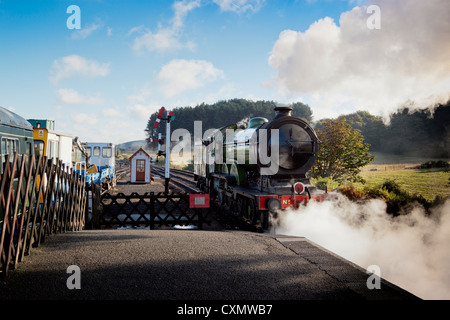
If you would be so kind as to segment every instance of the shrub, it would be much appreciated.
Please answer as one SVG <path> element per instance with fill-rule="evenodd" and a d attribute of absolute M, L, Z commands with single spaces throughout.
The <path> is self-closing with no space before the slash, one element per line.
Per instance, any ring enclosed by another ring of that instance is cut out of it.
<path fill-rule="evenodd" d="M 387 205 L 387 213 L 391 214 L 395 216 L 401 214 L 409 208 L 417 204 L 422 205 L 425 210 L 429 211 L 430 208 L 443 202 L 445 200 L 438 197 L 433 201 L 428 201 L 421 195 L 412 195 L 402 189 L 398 183 L 393 180 L 387 180 L 382 183 L 374 187 L 370 188 L 367 187 L 362 190 L 358 190 L 355 186 L 351 185 L 340 188 L 340 192 L 348 198 L 353 201 L 361 199 L 370 199 L 379 198 L 384 200 Z"/>
<path fill-rule="evenodd" d="M 416 168 L 420 169 L 424 169 L 441 168 L 450 168 L 450 164 L 449 163 L 445 161 L 440 160 L 438 161 L 431 161 L 425 162 L 421 164 Z"/>
<path fill-rule="evenodd" d="M 335 189 L 339 187 L 340 183 L 334 180 L 330 177 L 318 177 L 316 178 L 312 178 L 310 179 L 311 183 L 319 189 L 322 190 L 326 191 L 330 191 Z"/>
<path fill-rule="evenodd" d="M 340 187 L 340 192 L 344 195 L 349 199 L 353 201 L 355 201 L 361 199 L 365 196 L 365 193 L 362 191 L 358 190 L 355 186 L 351 184 L 352 185 L 345 186 L 341 188 Z"/>

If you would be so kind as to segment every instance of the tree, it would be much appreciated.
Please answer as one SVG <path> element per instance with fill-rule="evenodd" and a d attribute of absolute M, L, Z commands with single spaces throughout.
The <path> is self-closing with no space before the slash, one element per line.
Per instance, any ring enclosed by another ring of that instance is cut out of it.
<path fill-rule="evenodd" d="M 323 122 L 323 128 L 317 129 L 316 131 L 321 142 L 317 160 L 311 171 L 314 177 L 330 177 L 334 180 L 341 182 L 345 180 L 356 181 L 361 179 L 358 175 L 362 167 L 373 161 L 374 157 L 368 152 L 370 145 L 364 142 L 364 138 L 359 130 L 353 128 L 347 123 L 345 119 L 338 119 L 334 120 L 327 120 Z"/>
<path fill-rule="evenodd" d="M 312 111 L 309 106 L 304 104 L 300 102 L 295 102 L 297 103 L 292 103 L 290 106 L 293 108 L 292 115 L 295 116 L 305 119 L 307 122 L 311 122 L 312 120 Z"/>
<path fill-rule="evenodd" d="M 236 123 L 244 119 L 254 117 L 265 117 L 272 120 L 275 115 L 274 108 L 278 105 L 273 101 L 263 101 L 265 100 L 254 101 L 243 99 L 231 99 L 229 100 L 222 100 L 212 104 L 208 104 L 202 103 L 194 107 L 189 106 L 170 109 L 175 113 L 176 119 L 171 125 L 171 129 L 175 130 L 179 128 L 187 129 L 192 135 L 194 132 L 194 121 L 202 121 L 202 127 L 203 131 L 212 128 L 220 128 L 224 126 Z M 300 102 L 290 104 L 293 109 L 292 115 L 304 118 L 308 121 L 312 121 L 312 112 L 310 107 Z M 158 133 L 165 134 L 165 124 L 161 125 L 155 130 L 154 125 L 158 112 L 158 111 L 150 115 L 145 131 L 148 138 L 153 137 L 157 137 Z"/>
<path fill-rule="evenodd" d="M 339 116 L 338 119 L 345 119 L 352 127 L 352 128 L 360 130 L 362 135 L 364 136 L 364 141 L 370 144 L 371 148 L 371 151 L 383 149 L 382 148 L 386 140 L 386 128 L 381 117 L 372 115 L 366 111 L 359 111 L 347 115 Z"/>

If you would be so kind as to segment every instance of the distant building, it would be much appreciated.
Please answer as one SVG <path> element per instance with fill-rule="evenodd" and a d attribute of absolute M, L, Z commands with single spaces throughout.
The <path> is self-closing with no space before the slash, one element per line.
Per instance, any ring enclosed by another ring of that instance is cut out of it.
<path fill-rule="evenodd" d="M 151 157 L 142 147 L 137 151 L 129 158 L 130 162 L 130 171 L 131 183 L 150 183 L 151 179 L 150 173 L 151 169 Z"/>

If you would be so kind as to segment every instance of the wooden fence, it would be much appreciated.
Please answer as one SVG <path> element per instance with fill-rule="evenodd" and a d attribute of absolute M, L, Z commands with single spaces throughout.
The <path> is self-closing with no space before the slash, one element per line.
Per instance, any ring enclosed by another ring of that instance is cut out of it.
<path fill-rule="evenodd" d="M 134 193 L 127 195 L 120 193 L 114 195 L 107 193 L 101 195 L 101 199 L 98 207 L 99 211 L 93 217 L 98 216 L 96 226 L 97 228 L 102 226 L 107 228 L 114 227 L 148 227 L 152 229 L 159 227 L 188 226 L 193 225 L 201 229 L 205 223 L 210 224 L 210 220 L 207 220 L 209 209 L 190 208 L 189 197 L 189 193 L 174 193 L 170 194 L 149 192 L 151 193 L 140 194 Z"/>
<path fill-rule="evenodd" d="M 62 161 L 44 158 L 37 159 L 33 156 L 22 155 L 16 154 L 1 157 L 0 176 L 0 230 L 1 234 L 0 245 L 0 273 L 7 275 L 10 269 L 14 269 L 18 262 L 22 261 L 25 255 L 29 255 L 32 247 L 36 247 L 50 235 L 70 231 L 79 231 L 83 229 L 85 218 L 86 196 L 85 185 L 82 177 L 63 165 Z"/>

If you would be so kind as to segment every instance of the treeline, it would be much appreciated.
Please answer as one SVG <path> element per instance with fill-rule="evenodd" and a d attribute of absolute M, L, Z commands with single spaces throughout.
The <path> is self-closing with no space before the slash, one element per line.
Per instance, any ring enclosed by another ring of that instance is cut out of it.
<path fill-rule="evenodd" d="M 339 120 L 345 118 L 353 128 L 360 130 L 364 138 L 364 142 L 370 144 L 370 151 L 382 152 L 391 154 L 420 156 L 432 158 L 450 158 L 450 100 L 447 104 L 438 106 L 431 110 L 427 109 L 423 110 L 412 111 L 406 107 L 399 110 L 391 115 L 389 124 L 385 124 L 381 117 L 372 115 L 366 111 L 359 111 L 351 114 L 339 116 Z M 171 129 L 183 128 L 194 134 L 194 121 L 202 121 L 202 131 L 212 128 L 219 128 L 252 117 L 267 117 L 270 121 L 274 116 L 274 109 L 278 104 L 273 101 L 252 101 L 244 99 L 223 100 L 213 104 L 203 103 L 194 107 L 189 106 L 176 108 L 172 110 L 175 114 L 175 120 L 171 124 Z M 324 120 L 312 122 L 313 114 L 309 106 L 300 102 L 289 105 L 293 108 L 292 115 L 304 118 L 316 128 L 323 127 Z M 161 125 L 155 130 L 154 125 L 158 111 L 149 117 L 146 129 L 147 137 L 158 137 L 158 132 L 165 133 L 165 125 Z"/>
<path fill-rule="evenodd" d="M 406 107 L 400 109 L 391 115 L 389 124 L 385 125 L 381 117 L 374 116 L 366 111 L 359 111 L 351 114 L 339 116 L 339 119 L 344 119 L 354 128 L 360 130 L 365 139 L 365 142 L 371 145 L 370 150 L 385 153 L 412 156 L 418 156 L 432 158 L 450 158 L 450 101 L 443 105 L 439 105 L 433 109 L 416 110 L 414 111 Z M 315 128 L 321 128 L 324 119 L 315 124 Z"/>
<path fill-rule="evenodd" d="M 270 120 L 275 116 L 274 108 L 278 105 L 273 101 L 252 101 L 244 99 L 223 100 L 213 104 L 207 104 L 203 103 L 194 107 L 189 106 L 176 108 L 172 110 L 175 115 L 175 121 L 171 122 L 171 131 L 180 128 L 187 129 L 193 136 L 194 130 L 194 121 L 202 121 L 202 131 L 213 128 L 220 128 L 253 117 L 265 117 Z M 299 102 L 290 105 L 293 109 L 292 114 L 305 119 L 310 122 L 312 119 L 312 112 L 309 106 Z M 161 125 L 155 130 L 154 125 L 158 112 L 156 112 L 149 117 L 146 129 L 147 137 L 157 137 L 159 133 L 165 134 L 165 125 Z"/>

